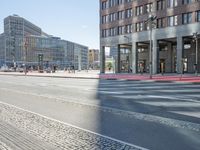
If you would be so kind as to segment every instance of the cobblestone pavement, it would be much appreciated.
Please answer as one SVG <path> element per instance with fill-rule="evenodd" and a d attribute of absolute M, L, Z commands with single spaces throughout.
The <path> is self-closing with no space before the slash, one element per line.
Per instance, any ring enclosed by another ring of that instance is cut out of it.
<path fill-rule="evenodd" d="M 0 103 L 0 129 L 1 127 L 0 134 L 0 138 L 12 139 L 11 144 L 15 143 L 15 147 L 18 142 L 18 149 L 22 149 L 27 150 L 32 149 L 26 145 L 30 145 L 34 146 L 34 150 L 51 149 L 50 147 L 44 147 L 40 144 L 34 145 L 35 142 L 27 138 L 25 138 L 26 136 L 15 131 L 11 131 L 10 126 L 14 126 L 24 132 L 30 136 L 37 138 L 37 140 L 44 141 L 50 145 L 53 145 L 56 149 L 69 150 L 143 150 L 145 149 L 120 141 L 104 136 L 99 135 L 86 130 L 80 129 L 76 127 L 56 121 L 56 120 L 51 119 L 17 108 L 13 106 Z M 6 150 L 11 150 L 4 146 Z M 4 124 L 10 124 L 8 126 Z M 1 142 L 0 145 L 1 147 Z"/>
<path fill-rule="evenodd" d="M 1 120 L 0 121 L 0 141 L 3 141 L 1 145 L 0 146 L 0 150 L 4 149 L 7 150 L 60 150 L 54 146 L 47 143 L 48 142 L 41 141 L 34 137 L 28 134 L 5 122 Z"/>
<path fill-rule="evenodd" d="M 13 150 L 9 147 L 4 143 L 0 141 L 0 150 Z"/>

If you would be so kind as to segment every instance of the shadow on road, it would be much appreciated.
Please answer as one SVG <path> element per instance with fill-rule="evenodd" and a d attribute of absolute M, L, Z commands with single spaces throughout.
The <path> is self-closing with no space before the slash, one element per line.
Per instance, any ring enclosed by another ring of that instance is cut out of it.
<path fill-rule="evenodd" d="M 196 97 L 195 102 L 190 101 L 190 99 L 186 97 L 185 99 L 178 98 L 181 94 L 185 95 L 189 94 L 193 94 L 192 89 L 188 84 L 162 83 L 146 82 L 134 81 L 112 80 L 99 80 L 98 89 L 96 97 L 100 102 L 101 107 L 107 107 L 126 111 L 136 113 L 141 113 L 148 116 L 155 117 L 163 118 L 168 118 L 176 121 L 186 121 L 200 124 L 200 118 L 197 116 L 191 116 L 188 114 L 195 113 L 199 113 L 200 108 L 199 97 Z M 125 141 L 148 148 L 153 149 L 175 149 L 196 149 L 200 146 L 200 142 L 197 140 L 200 136 L 199 132 L 190 131 L 186 129 L 176 127 L 176 124 L 172 125 L 173 122 L 166 123 L 166 125 L 159 122 L 153 121 L 147 121 L 146 118 L 140 119 L 123 114 L 123 112 L 115 112 L 115 110 L 106 110 L 109 112 L 107 114 L 102 111 L 98 112 L 100 113 L 99 127 L 100 133 Z M 177 92 L 171 92 L 175 89 L 181 89 Z M 185 112 L 182 115 L 181 112 Z"/>

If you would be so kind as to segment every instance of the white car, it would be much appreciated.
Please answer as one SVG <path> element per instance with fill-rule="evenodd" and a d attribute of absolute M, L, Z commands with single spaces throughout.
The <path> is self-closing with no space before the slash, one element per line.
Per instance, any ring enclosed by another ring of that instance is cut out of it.
<path fill-rule="evenodd" d="M 16 72 L 24 72 L 24 68 L 20 67 L 18 67 L 17 69 L 16 67 Z"/>
<path fill-rule="evenodd" d="M 9 70 L 8 66 L 4 65 L 0 68 L 0 71 L 6 72 L 10 71 Z"/>

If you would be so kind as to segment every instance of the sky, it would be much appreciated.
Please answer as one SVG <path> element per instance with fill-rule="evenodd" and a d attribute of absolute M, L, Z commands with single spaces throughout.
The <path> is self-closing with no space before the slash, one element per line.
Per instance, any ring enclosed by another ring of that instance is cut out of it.
<path fill-rule="evenodd" d="M 1 5 L 0 14 L 0 33 L 3 33 L 3 19 L 10 15 L 16 14 L 28 20 L 34 24 L 40 27 L 44 32 L 61 38 L 70 41 L 81 44 L 87 46 L 92 49 L 99 49 L 99 1 L 97 0 L 0 0 L 0 7 Z"/>

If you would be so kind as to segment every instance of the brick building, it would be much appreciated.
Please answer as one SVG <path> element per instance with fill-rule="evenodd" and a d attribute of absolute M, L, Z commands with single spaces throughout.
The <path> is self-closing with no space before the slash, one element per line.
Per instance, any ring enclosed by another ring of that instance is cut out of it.
<path fill-rule="evenodd" d="M 100 47 L 101 69 L 101 73 L 105 73 L 105 47 L 109 47 L 112 49 L 116 49 L 117 56 L 115 61 L 117 67 L 115 72 L 121 73 L 123 67 L 123 72 L 129 72 L 130 69 L 134 73 L 140 72 L 142 67 L 144 72 L 149 72 L 151 68 L 153 74 L 162 72 L 171 73 L 182 73 L 184 72 L 193 73 L 195 69 L 193 67 L 197 65 L 198 70 L 200 73 L 200 56 L 199 51 L 200 39 L 193 37 L 194 33 L 200 34 L 200 0 L 100 0 Z M 150 24 L 148 21 L 150 16 L 154 16 L 154 20 Z M 123 61 L 121 56 L 124 56 Z"/>

